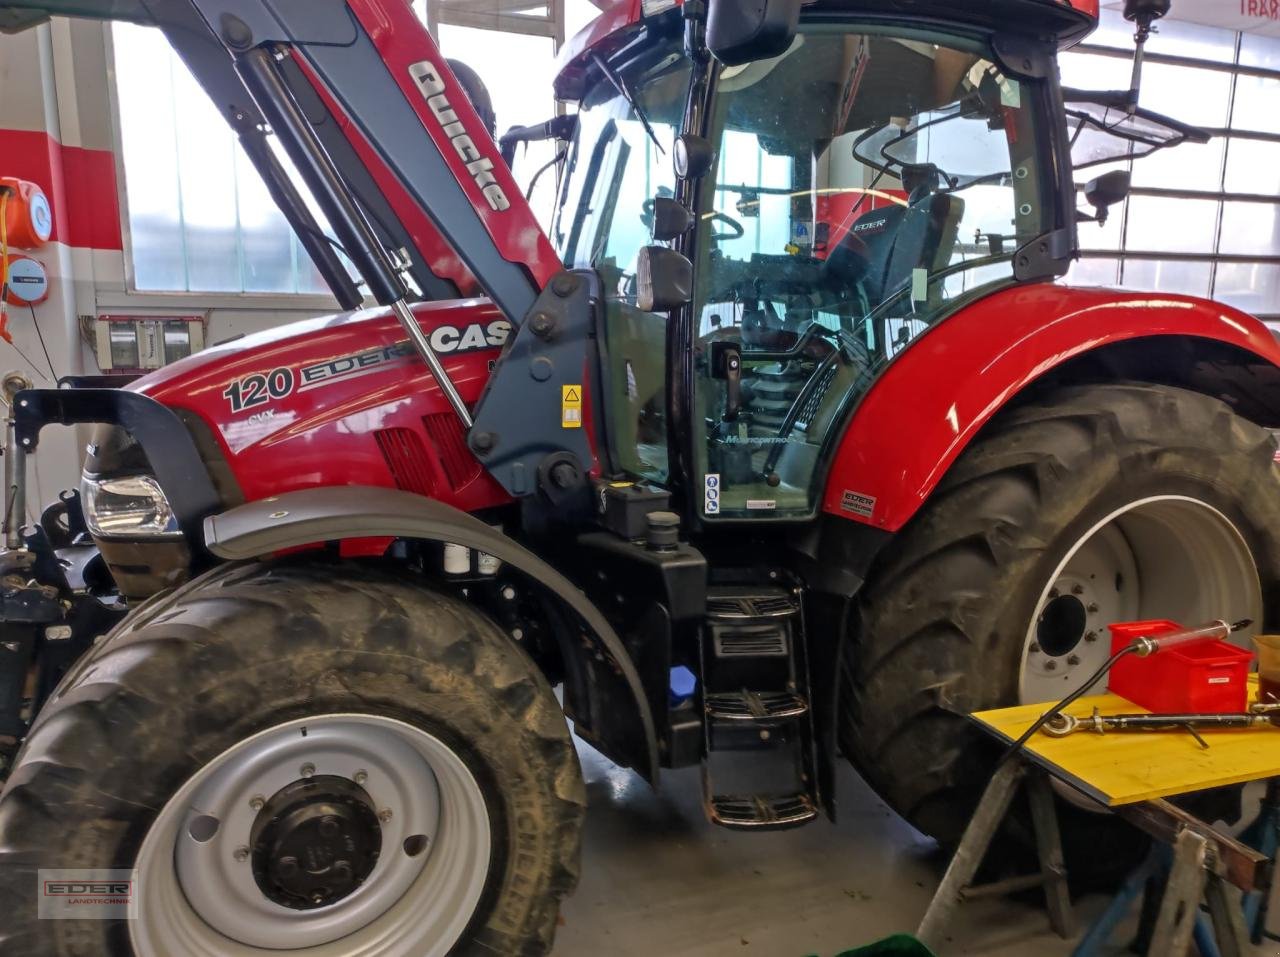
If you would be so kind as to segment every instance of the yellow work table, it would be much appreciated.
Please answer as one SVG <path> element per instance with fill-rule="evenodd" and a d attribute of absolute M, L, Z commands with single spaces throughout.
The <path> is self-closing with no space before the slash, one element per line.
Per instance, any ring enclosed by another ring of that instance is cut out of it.
<path fill-rule="evenodd" d="M 1100 734 L 1084 729 L 1057 739 L 1040 731 L 1025 744 L 1024 755 L 1103 804 L 1113 807 L 1212 788 L 1280 777 L 1280 727 L 1198 732 L 1209 746 L 1203 749 L 1191 733 L 1119 731 Z M 1045 712 L 1047 705 L 1038 704 L 974 713 L 971 718 L 1008 745 Z M 1063 712 L 1081 719 L 1092 715 L 1095 708 L 1102 714 L 1147 713 L 1145 709 L 1110 693 L 1081 699 Z M 1250 676 L 1250 701 L 1254 700 L 1257 676 Z"/>
<path fill-rule="evenodd" d="M 1268 858 L 1168 802 L 1163 798 L 1259 780 L 1272 781 L 1267 800 L 1280 800 L 1280 728 L 1264 727 L 1234 730 L 1197 730 L 1207 749 L 1189 731 L 1096 731 L 1083 729 L 1059 738 L 1037 731 L 1018 754 L 1002 762 L 996 770 L 916 935 L 940 953 L 954 909 L 965 899 L 1044 887 L 1051 925 L 1064 937 L 1071 934 L 1071 911 L 1051 781 L 1053 777 L 1092 798 L 1173 849 L 1167 887 L 1152 938 L 1150 954 L 1182 954 L 1189 948 L 1202 900 L 1208 901 L 1216 943 L 1224 957 L 1247 954 L 1250 940 L 1238 898 L 1227 893 L 1228 884 L 1250 893 L 1266 895 L 1273 866 Z M 1025 783 L 1041 866 L 1040 873 L 973 887 L 972 881 L 1018 790 Z M 974 713 L 970 718 L 1007 748 L 1052 706 L 1038 704 Z M 1081 719 L 1100 714 L 1148 713 L 1117 695 L 1105 694 L 1081 699 L 1063 712 Z M 1095 935 L 1091 931 L 1076 953 L 1094 953 L 1085 947 Z M 1254 697 L 1256 676 L 1250 678 L 1250 702 Z"/>

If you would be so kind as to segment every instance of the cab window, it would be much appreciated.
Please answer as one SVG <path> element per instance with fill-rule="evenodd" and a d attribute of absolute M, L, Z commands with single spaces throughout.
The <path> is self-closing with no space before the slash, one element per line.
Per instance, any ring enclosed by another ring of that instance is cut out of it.
<path fill-rule="evenodd" d="M 820 460 L 850 406 L 886 364 L 937 321 L 959 296 L 1012 279 L 1014 252 L 1043 232 L 1045 213 L 1035 125 L 1037 90 L 1002 73 L 989 52 L 972 42 L 924 34 L 898 35 L 810 27 L 781 58 L 723 70 L 714 120 L 719 164 L 704 186 L 698 265 L 700 317 L 695 333 L 700 469 L 707 518 L 804 517 L 816 509 Z M 733 382 L 727 355 L 740 356 L 740 381 Z"/>

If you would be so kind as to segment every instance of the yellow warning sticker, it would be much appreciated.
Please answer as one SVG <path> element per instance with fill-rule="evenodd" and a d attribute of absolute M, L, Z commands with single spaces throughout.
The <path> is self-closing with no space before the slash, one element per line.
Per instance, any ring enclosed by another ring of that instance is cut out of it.
<path fill-rule="evenodd" d="M 582 385 L 563 385 L 562 390 L 562 429 L 573 429 L 582 428 L 583 423 L 582 412 Z"/>

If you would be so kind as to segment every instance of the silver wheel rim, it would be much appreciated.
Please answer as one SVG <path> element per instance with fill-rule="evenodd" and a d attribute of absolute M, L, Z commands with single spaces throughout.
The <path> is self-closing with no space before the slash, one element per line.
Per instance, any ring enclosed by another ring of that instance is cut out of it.
<path fill-rule="evenodd" d="M 1222 513 L 1198 499 L 1181 496 L 1157 496 L 1132 502 L 1096 524 L 1070 548 L 1044 587 L 1025 638 L 1020 669 L 1019 700 L 1025 704 L 1059 700 L 1080 687 L 1110 656 L 1109 623 L 1150 619 L 1169 619 L 1190 625 L 1220 618 L 1231 620 L 1251 618 L 1255 624 L 1234 638 L 1242 644 L 1261 627 L 1263 605 L 1258 570 L 1244 537 Z"/>
<path fill-rule="evenodd" d="M 462 759 L 438 738 L 405 722 L 377 715 L 335 714 L 295 720 L 267 729 L 237 744 L 203 767 L 166 803 L 147 834 L 135 864 L 139 910 L 129 929 L 139 957 L 244 957 L 288 951 L 301 957 L 338 957 L 355 953 L 372 957 L 445 956 L 463 934 L 482 895 L 489 872 L 491 847 L 490 822 L 483 792 Z M 298 778 L 334 775 L 359 783 L 379 812 L 381 852 L 366 880 L 349 895 L 329 905 L 299 911 L 274 902 L 259 889 L 245 853 L 260 802 Z"/>

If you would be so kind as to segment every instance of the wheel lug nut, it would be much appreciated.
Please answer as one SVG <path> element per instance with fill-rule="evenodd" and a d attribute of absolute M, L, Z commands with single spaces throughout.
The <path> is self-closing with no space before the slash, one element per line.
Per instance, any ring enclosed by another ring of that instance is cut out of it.
<path fill-rule="evenodd" d="M 264 807 L 265 801 L 261 795 L 257 795 L 250 799 L 249 804 L 250 808 L 255 812 L 262 811 L 260 810 Z"/>
<path fill-rule="evenodd" d="M 244 862 L 249 857 L 250 851 L 247 846 L 241 846 L 236 848 L 232 855 L 237 862 Z"/>
<path fill-rule="evenodd" d="M 1083 594 L 1084 590 L 1083 586 L 1079 584 L 1075 584 L 1072 588 L 1072 594 L 1077 596 Z"/>
<path fill-rule="evenodd" d="M 378 814 L 378 818 L 380 822 L 385 824 L 392 820 L 393 814 L 390 808 L 381 810 Z"/>
<path fill-rule="evenodd" d="M 1029 651 L 1032 653 L 1040 653 L 1041 647 L 1038 643 L 1034 642 L 1029 646 Z"/>
<path fill-rule="evenodd" d="M 360 770 L 355 773 L 353 779 L 355 784 L 363 786 L 368 779 L 368 775 L 366 771 Z"/>
<path fill-rule="evenodd" d="M 1053 660 L 1048 660 L 1044 666 L 1047 671 L 1052 671 L 1056 670 L 1057 666 L 1057 662 Z"/>
<path fill-rule="evenodd" d="M 1091 613 L 1097 613 L 1099 610 L 1099 605 L 1095 602 L 1088 604 L 1088 611 Z"/>
<path fill-rule="evenodd" d="M 1072 666 L 1076 666 L 1080 663 L 1080 659 L 1078 655 L 1073 654 L 1068 657 L 1067 661 L 1068 665 Z"/>
<path fill-rule="evenodd" d="M 309 778 L 315 775 L 316 771 L 314 764 L 306 763 L 301 766 L 300 773 L 302 778 Z"/>
<path fill-rule="evenodd" d="M 1060 593 L 1058 588 L 1054 587 L 1049 590 L 1049 595 L 1050 599 L 1059 597 Z"/>
<path fill-rule="evenodd" d="M 1088 631 L 1084 636 L 1084 641 L 1092 643 L 1098 641 L 1098 634 L 1094 631 Z"/>

